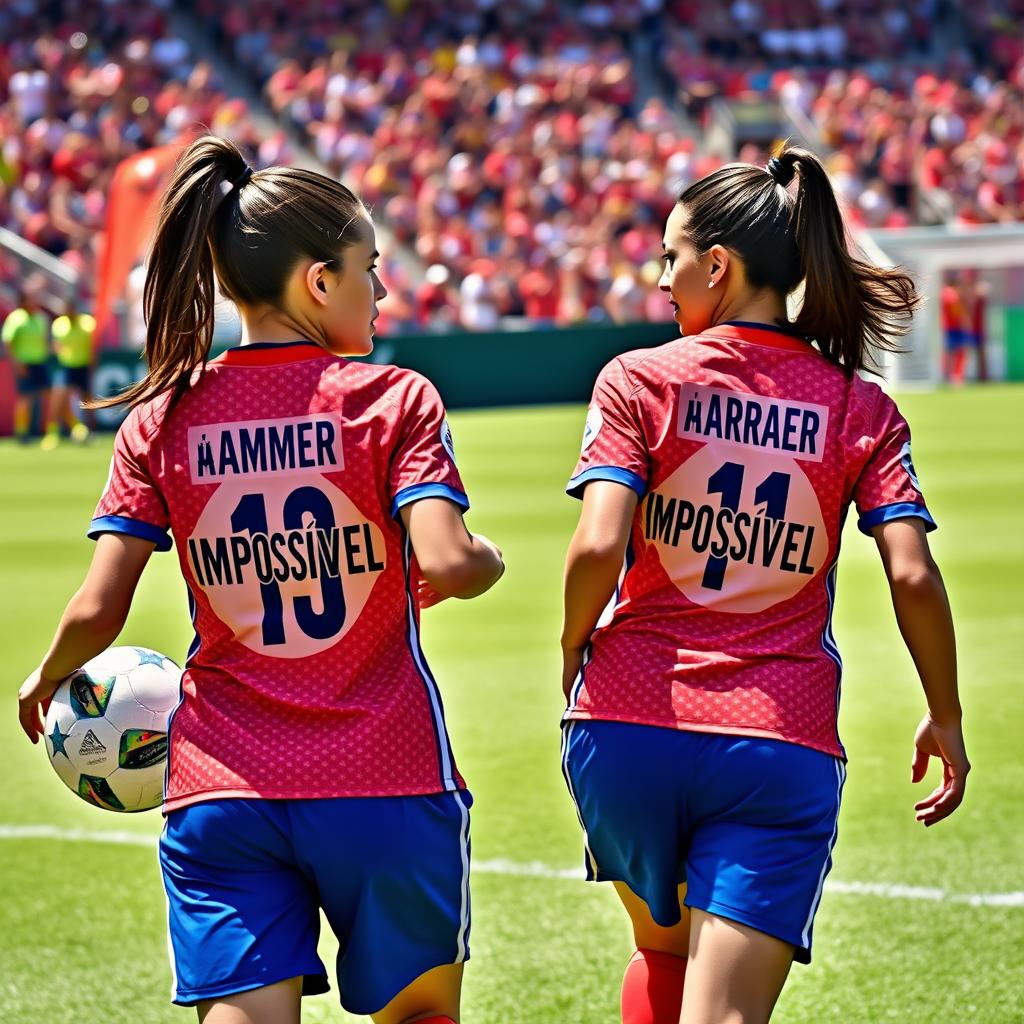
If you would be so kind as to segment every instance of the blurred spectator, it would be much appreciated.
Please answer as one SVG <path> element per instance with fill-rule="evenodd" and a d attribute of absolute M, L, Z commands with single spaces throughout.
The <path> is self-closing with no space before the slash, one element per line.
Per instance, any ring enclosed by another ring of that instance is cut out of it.
<path fill-rule="evenodd" d="M 91 400 L 91 376 L 94 353 L 95 320 L 92 316 L 82 311 L 78 300 L 73 299 L 67 303 L 63 314 L 53 321 L 51 331 L 57 364 L 52 395 L 53 409 L 51 416 L 51 431 L 65 425 L 73 441 L 81 442 L 87 440 L 90 430 L 80 418 L 81 403 Z"/>
<path fill-rule="evenodd" d="M 449 330 L 454 324 L 454 317 L 458 304 L 457 293 L 453 291 L 449 282 L 451 276 L 449 270 L 441 264 L 434 264 L 427 268 L 424 280 L 416 294 L 417 318 L 419 325 L 426 330 L 441 331 Z"/>
<path fill-rule="evenodd" d="M 44 282 L 31 275 L 26 281 L 17 307 L 5 318 L 0 334 L 6 353 L 13 363 L 16 391 L 14 414 L 14 434 L 21 443 L 27 441 L 35 418 L 46 429 L 52 406 L 50 393 L 51 387 L 50 371 L 49 320 L 39 302 Z M 43 446 L 52 447 L 50 430 L 44 429 Z"/>

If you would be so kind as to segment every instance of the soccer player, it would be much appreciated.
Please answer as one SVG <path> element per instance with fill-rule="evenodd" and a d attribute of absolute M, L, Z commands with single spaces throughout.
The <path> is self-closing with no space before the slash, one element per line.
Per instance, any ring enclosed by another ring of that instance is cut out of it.
<path fill-rule="evenodd" d="M 50 429 L 56 433 L 62 420 L 66 425 L 73 440 L 81 442 L 89 438 L 89 429 L 75 412 L 75 406 L 91 400 L 90 378 L 93 355 L 95 321 L 92 316 L 80 310 L 75 299 L 68 302 L 64 313 L 54 321 L 51 330 L 57 363 L 52 399 L 54 408 Z"/>
<path fill-rule="evenodd" d="M 48 319 L 38 303 L 38 292 L 41 286 L 36 279 L 30 278 L 23 289 L 19 307 L 11 312 L 4 321 L 0 335 L 13 364 L 15 377 L 16 395 L 13 418 L 14 435 L 21 443 L 27 441 L 32 424 L 33 408 L 37 407 L 44 426 L 43 447 L 52 448 L 56 442 L 47 426 L 47 421 L 52 419 L 51 385 L 49 364 L 50 356 L 48 336 L 49 326 Z"/>
<path fill-rule="evenodd" d="M 377 276 L 374 225 L 356 195 L 328 177 L 282 166 L 252 172 L 232 143 L 205 136 L 181 157 L 165 197 L 145 284 L 148 375 L 120 397 L 132 408 L 117 436 L 110 475 L 90 530 L 98 544 L 86 580 L 66 610 L 49 652 L 20 692 L 20 719 L 33 741 L 41 734 L 40 707 L 64 677 L 115 640 L 125 621 L 136 584 L 153 550 L 176 550 L 196 629 L 171 726 L 160 860 L 168 902 L 174 1003 L 196 1006 L 205 1024 L 292 1024 L 300 1019 L 300 994 L 327 991 L 326 971 L 316 952 L 321 907 L 339 940 L 338 974 L 342 1005 L 382 1024 L 458 1022 L 462 970 L 469 951 L 469 795 L 454 762 L 439 691 L 419 643 L 419 598 L 474 597 L 492 586 L 504 570 L 499 550 L 463 525 L 467 503 L 440 397 L 427 379 L 405 369 L 345 360 L 371 351 L 377 304 L 386 294 Z M 215 274 L 223 293 L 239 306 L 245 343 L 209 361 Z"/>
<path fill-rule="evenodd" d="M 916 806 L 917 819 L 930 826 L 953 812 L 963 799 L 967 770 L 949 605 L 925 536 L 934 526 L 915 473 L 907 424 L 888 395 L 856 373 L 906 328 L 917 302 L 913 283 L 901 270 L 876 268 L 848 253 L 842 218 L 824 169 L 810 151 L 786 147 L 765 168 L 732 164 L 684 189 L 666 224 L 661 288 L 671 301 L 683 338 L 656 348 L 631 352 L 608 363 L 596 382 L 581 458 L 568 490 L 582 499 L 582 513 L 568 553 L 565 584 L 563 768 L 584 831 L 588 878 L 613 881 L 631 920 L 637 948 L 625 971 L 621 1005 L 624 1024 L 752 1024 L 768 1020 L 793 961 L 810 962 L 813 920 L 831 862 L 846 767 L 836 726 L 842 666 L 831 628 L 841 530 L 850 503 L 857 505 L 859 529 L 875 539 L 890 584 L 896 616 L 921 678 L 929 708 L 916 733 L 912 777 L 921 782 L 933 755 L 943 762 L 942 782 Z M 804 303 L 794 321 L 788 318 L 786 299 L 802 282 Z"/>
<path fill-rule="evenodd" d="M 967 355 L 967 351 L 972 342 L 971 331 L 972 321 L 971 312 L 968 307 L 961 275 L 957 273 L 950 273 L 940 292 L 940 306 L 944 340 L 943 366 L 945 379 L 955 386 L 962 386 L 965 378 Z"/>

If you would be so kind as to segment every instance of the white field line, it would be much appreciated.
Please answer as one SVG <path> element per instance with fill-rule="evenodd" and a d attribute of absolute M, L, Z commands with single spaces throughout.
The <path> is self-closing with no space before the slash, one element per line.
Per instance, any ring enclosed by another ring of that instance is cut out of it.
<path fill-rule="evenodd" d="M 944 889 L 877 882 L 850 882 L 828 879 L 825 889 L 832 894 L 876 897 L 885 899 L 959 903 L 977 907 L 998 907 L 1024 909 L 1024 891 L 997 893 L 956 893 Z M 0 825 L 0 840 L 39 839 L 72 842 L 90 842 L 153 848 L 156 843 L 156 836 L 128 831 L 68 829 L 47 825 Z M 583 868 L 556 868 L 539 861 L 519 862 L 506 859 L 473 860 L 472 869 L 473 873 L 564 880 L 584 880 Z"/>

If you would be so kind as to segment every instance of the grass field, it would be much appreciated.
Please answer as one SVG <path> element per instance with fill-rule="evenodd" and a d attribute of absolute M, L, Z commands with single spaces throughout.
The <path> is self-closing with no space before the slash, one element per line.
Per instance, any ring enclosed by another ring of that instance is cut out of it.
<path fill-rule="evenodd" d="M 846 662 L 841 726 L 851 759 L 831 890 L 818 917 L 814 965 L 795 968 L 774 1019 L 783 1023 L 1024 1022 L 1024 701 L 1020 692 L 1024 659 L 1024 389 L 992 388 L 906 397 L 901 404 L 915 428 L 915 461 L 940 528 L 932 543 L 951 592 L 958 627 L 968 746 L 974 765 L 966 804 L 954 818 L 927 832 L 913 821 L 909 765 L 913 730 L 924 708 L 910 661 L 899 640 L 873 543 L 851 531 L 840 571 L 836 631 Z M 579 407 L 468 413 L 452 416 L 460 463 L 474 506 L 469 522 L 503 546 L 509 569 L 497 589 L 475 603 L 450 602 L 424 614 L 424 643 L 444 693 L 456 754 L 475 794 L 472 962 L 467 969 L 463 1020 L 469 1024 L 615 1024 L 621 969 L 631 949 L 626 923 L 610 889 L 556 874 L 580 864 L 580 836 L 558 767 L 560 568 L 577 507 L 561 490 L 575 459 L 583 416 Z M 76 1021 L 163 1022 L 193 1020 L 194 1013 L 169 1006 L 163 899 L 152 840 L 160 828 L 160 815 L 115 816 L 73 798 L 16 727 L 14 691 L 42 654 L 64 601 L 75 588 L 91 554 L 82 533 L 106 474 L 109 440 L 82 450 L 65 447 L 54 453 L 0 444 L 0 638 L 8 696 L 0 727 L 4 784 L 0 789 L 0 1017 L 3 1024 Z M 192 633 L 174 557 L 156 555 L 147 573 L 122 639 L 183 656 Z M 349 1021 L 332 994 L 305 1001 L 305 1021 Z M 35 825 L 58 830 L 62 837 L 25 835 Z M 322 954 L 332 964 L 332 943 L 325 937 Z"/>

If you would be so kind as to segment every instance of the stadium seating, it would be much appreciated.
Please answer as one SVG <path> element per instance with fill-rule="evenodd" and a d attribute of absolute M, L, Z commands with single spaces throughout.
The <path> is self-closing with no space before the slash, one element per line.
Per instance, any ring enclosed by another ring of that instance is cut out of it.
<path fill-rule="evenodd" d="M 1024 38 L 1019 30 L 1024 17 L 1022 0 L 984 0 L 980 3 L 945 3 L 927 0 L 904 4 L 880 0 L 828 0 L 805 4 L 747 0 L 719 6 L 683 1 L 671 3 L 657 30 L 662 65 L 681 101 L 699 123 L 705 124 L 711 98 L 771 95 L 793 102 L 812 123 L 853 223 L 868 227 L 902 227 L 916 223 L 989 223 L 1024 219 Z"/>
<path fill-rule="evenodd" d="M 213 73 L 168 29 L 167 0 L 138 6 L 123 0 L 57 0 L 36 12 L 34 3 L 5 5 L 0 14 L 0 222 L 92 277 L 110 177 L 120 158 L 206 126 L 245 145 L 261 165 L 290 160 L 289 131 L 362 195 L 398 241 L 415 252 L 428 270 L 424 279 L 386 252 L 384 330 L 486 329 L 512 317 L 535 323 L 666 318 L 667 309 L 654 288 L 659 233 L 676 188 L 714 169 L 722 160 L 701 150 L 710 99 L 770 95 L 798 108 L 813 128 L 854 223 L 875 228 L 939 222 L 974 223 L 1024 219 L 1024 1 L 762 0 L 647 0 L 643 4 L 538 0 L 193 0 L 192 9 L 221 50 L 259 86 L 282 128 L 268 138 L 257 135 L 242 101 L 224 96 Z M 0 304 L 12 298 L 13 271 L 0 259 Z M 672 107 L 677 99 L 697 130 L 683 131 Z M 738 158 L 763 162 L 762 149 L 749 145 Z"/>
<path fill-rule="evenodd" d="M 201 0 L 196 6 L 229 55 L 263 84 L 268 102 L 281 118 L 302 132 L 321 159 L 357 189 L 402 241 L 413 247 L 432 273 L 416 294 L 399 295 L 400 314 L 410 327 L 445 327 L 452 317 L 446 299 L 457 298 L 460 322 L 466 327 L 491 327 L 499 315 L 562 323 L 609 316 L 605 297 L 616 283 L 620 310 L 644 305 L 635 279 L 659 247 L 661 224 L 673 201 L 666 169 L 689 161 L 692 143 L 673 130 L 673 118 L 659 99 L 636 105 L 632 61 L 618 31 L 592 27 L 547 0 L 473 4 L 435 0 L 410 4 L 322 3 L 317 0 L 268 0 L 230 4 Z"/>
<path fill-rule="evenodd" d="M 259 138 L 254 131 L 243 102 L 225 97 L 208 65 L 195 62 L 186 43 L 168 30 L 164 3 L 133 4 L 125 0 L 58 0 L 46 4 L 18 3 L 0 5 L 0 197 L 0 223 L 81 271 L 86 289 L 94 285 L 99 233 L 104 223 L 107 190 L 117 162 L 137 151 L 185 137 L 202 124 L 251 148 L 266 163 L 289 159 L 284 137 Z M 17 274 L 7 259 L 0 261 L 0 308 L 17 301 Z"/>

